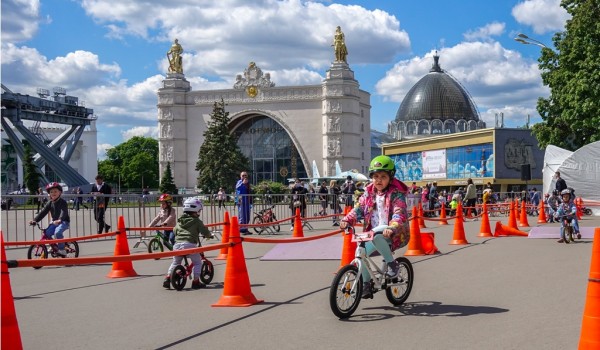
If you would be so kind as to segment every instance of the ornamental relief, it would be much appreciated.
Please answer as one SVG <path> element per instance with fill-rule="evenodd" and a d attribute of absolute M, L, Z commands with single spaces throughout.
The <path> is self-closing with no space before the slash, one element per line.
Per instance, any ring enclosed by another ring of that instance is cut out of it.
<path fill-rule="evenodd" d="M 162 141 L 161 144 L 159 158 L 161 161 L 172 162 L 173 160 L 173 143 L 169 141 Z"/>
<path fill-rule="evenodd" d="M 341 154 L 341 137 L 337 136 L 333 136 L 335 137 L 330 137 L 328 138 L 327 149 L 327 155 L 328 157 L 335 156 L 340 156 Z"/>
<path fill-rule="evenodd" d="M 173 105 L 173 98 L 170 96 L 160 96 L 159 99 L 159 104 Z"/>
<path fill-rule="evenodd" d="M 173 117 L 172 112 L 170 108 L 162 108 L 164 109 L 159 109 L 158 118 L 160 120 L 173 120 Z"/>
<path fill-rule="evenodd" d="M 160 133 L 160 137 L 163 138 L 171 138 L 173 137 L 172 132 L 172 127 L 173 127 L 171 122 L 163 122 L 162 124 L 161 122 Z"/>
<path fill-rule="evenodd" d="M 328 117 L 329 123 L 329 128 L 326 130 L 329 132 L 339 132 L 341 131 L 340 122 L 340 116 L 330 116 Z"/>

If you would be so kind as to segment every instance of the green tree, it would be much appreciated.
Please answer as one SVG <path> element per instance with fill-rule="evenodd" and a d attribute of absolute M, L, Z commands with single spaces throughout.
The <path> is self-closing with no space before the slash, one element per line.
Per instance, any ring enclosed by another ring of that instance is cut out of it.
<path fill-rule="evenodd" d="M 573 151 L 584 145 L 600 140 L 600 71 L 600 21 L 600 5 L 598 0 L 564 0 L 560 3 L 572 17 L 567 23 L 564 32 L 556 33 L 553 37 L 553 42 L 557 51 L 544 47 L 539 62 L 543 83 L 550 88 L 552 94 L 547 98 L 538 98 L 537 109 L 543 121 L 533 126 L 533 131 L 542 148 L 552 144 Z"/>
<path fill-rule="evenodd" d="M 174 184 L 174 180 L 172 174 L 170 163 L 167 163 L 166 167 L 163 173 L 160 184 L 159 189 L 161 193 L 177 194 L 178 191 L 176 185 Z"/>
<path fill-rule="evenodd" d="M 157 140 L 149 137 L 136 136 L 121 144 L 107 150 L 107 159 L 98 162 L 99 173 L 103 175 L 105 181 L 114 185 L 119 184 L 130 189 L 140 189 L 146 186 L 157 189 L 159 181 L 159 176 L 158 157 L 159 149 Z"/>
<path fill-rule="evenodd" d="M 36 194 L 37 190 L 40 186 L 40 182 L 42 177 L 38 170 L 37 166 L 35 165 L 33 157 L 33 153 L 31 147 L 28 143 L 24 143 L 24 158 L 23 162 L 24 172 L 24 185 L 28 190 L 30 194 Z"/>
<path fill-rule="evenodd" d="M 196 164 L 195 170 L 199 172 L 197 179 L 197 187 L 205 193 L 210 193 L 215 192 L 222 186 L 231 189 L 239 178 L 239 174 L 243 171 L 249 171 L 249 159 L 242 153 L 237 144 L 235 136 L 229 132 L 228 124 L 230 123 L 229 113 L 225 111 L 225 104 L 222 99 L 220 102 L 215 102 L 208 127 L 204 134 L 205 139 L 199 150 L 199 158 Z"/>

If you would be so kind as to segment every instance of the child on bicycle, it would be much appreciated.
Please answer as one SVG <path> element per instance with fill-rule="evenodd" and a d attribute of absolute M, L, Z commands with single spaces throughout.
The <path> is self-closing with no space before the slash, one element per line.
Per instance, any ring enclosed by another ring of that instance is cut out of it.
<path fill-rule="evenodd" d="M 176 213 L 172 206 L 173 197 L 169 194 L 165 193 L 160 196 L 158 200 L 161 204 L 161 208 L 159 212 L 155 218 L 151 222 L 147 227 L 158 227 L 162 226 L 167 227 L 174 227 L 176 224 Z M 173 230 L 164 230 L 163 234 L 164 234 L 163 238 L 166 242 L 167 239 L 171 244 L 175 244 L 175 235 Z"/>
<path fill-rule="evenodd" d="M 367 257 L 377 250 L 388 264 L 387 276 L 393 277 L 397 275 L 399 270 L 399 264 L 394 260 L 392 251 L 405 246 L 409 242 L 410 234 L 408 220 L 406 198 L 408 187 L 402 182 L 394 177 L 395 173 L 395 164 L 390 157 L 382 155 L 372 159 L 369 168 L 369 175 L 372 180 L 370 184 L 366 186 L 364 194 L 360 197 L 358 203 L 341 221 L 340 228 L 344 229 L 355 224 L 359 218 L 364 218 L 363 228 L 366 232 L 380 225 L 389 226 L 380 234 L 376 234 L 372 241 L 367 242 L 365 246 Z M 370 298 L 372 294 L 370 276 L 364 265 L 361 272 L 363 283 L 362 298 Z"/>
<path fill-rule="evenodd" d="M 33 225 L 40 221 L 49 213 L 50 213 L 51 222 L 45 232 L 47 238 L 52 239 L 52 235 L 56 235 L 56 239 L 63 239 L 63 232 L 69 228 L 70 222 L 68 203 L 61 197 L 63 190 L 62 186 L 56 182 L 52 182 L 46 185 L 46 190 L 50 199 L 38 214 L 33 218 L 35 219 L 29 222 Z M 58 254 L 64 257 L 67 255 L 65 249 L 65 243 L 63 242 L 57 244 L 59 250 Z"/>
<path fill-rule="evenodd" d="M 576 220 L 576 215 L 577 210 L 575 205 L 573 201 L 571 201 L 571 191 L 568 189 L 566 189 L 561 192 L 562 203 L 558 207 L 554 215 L 555 220 L 559 221 L 560 219 L 561 224 L 560 235 L 560 239 L 556 242 L 561 243 L 566 241 L 565 232 L 565 221 L 568 225 L 572 221 Z M 574 223 L 574 229 L 577 233 L 577 238 L 581 238 L 578 227 L 576 227 L 576 221 Z M 563 216 L 567 216 L 567 220 L 562 220 Z"/>
<path fill-rule="evenodd" d="M 199 217 L 203 207 L 202 201 L 198 198 L 189 198 L 184 201 L 184 213 L 178 218 L 176 226 L 174 228 L 175 238 L 174 251 L 199 247 L 200 239 L 200 234 L 205 238 L 213 237 L 209 230 L 203 223 Z M 198 289 L 206 287 L 199 279 L 201 271 L 202 261 L 200 253 L 188 254 L 188 256 L 193 264 L 193 274 L 192 289 Z M 170 284 L 170 275 L 176 266 L 181 264 L 184 256 L 173 256 L 173 260 L 169 268 L 163 283 L 163 288 L 169 288 Z"/>

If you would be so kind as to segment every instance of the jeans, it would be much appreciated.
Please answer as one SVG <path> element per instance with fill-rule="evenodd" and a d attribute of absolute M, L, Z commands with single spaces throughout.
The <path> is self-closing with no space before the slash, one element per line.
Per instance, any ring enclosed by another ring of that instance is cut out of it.
<path fill-rule="evenodd" d="M 69 229 L 71 223 L 67 222 L 61 222 L 59 225 L 51 224 L 48 226 L 45 233 L 47 238 L 50 239 L 55 235 L 57 240 L 58 239 L 63 239 L 64 237 L 63 232 L 68 229 Z M 60 250 L 64 250 L 65 246 L 65 245 L 64 241 L 63 243 L 57 243 L 58 249 Z"/>

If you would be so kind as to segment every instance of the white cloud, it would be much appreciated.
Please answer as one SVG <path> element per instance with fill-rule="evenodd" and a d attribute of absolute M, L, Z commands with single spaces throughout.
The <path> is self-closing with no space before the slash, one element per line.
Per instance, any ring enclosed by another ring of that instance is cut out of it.
<path fill-rule="evenodd" d="M 122 133 L 124 141 L 126 141 L 136 136 L 139 136 L 157 138 L 158 136 L 158 127 L 145 127 L 139 126 L 141 127 L 135 127 L 128 130 L 123 131 Z"/>
<path fill-rule="evenodd" d="M 536 34 L 542 34 L 550 32 L 560 31 L 564 30 L 565 22 L 571 17 L 564 8 L 560 7 L 560 0 L 526 0 L 513 7 L 512 14 L 516 21 L 526 25 L 531 26 Z"/>
<path fill-rule="evenodd" d="M 446 71 L 462 84 L 471 95 L 482 115 L 487 115 L 488 120 L 483 119 L 489 123 L 489 112 L 492 116 L 505 106 L 512 106 L 510 112 L 505 110 L 505 118 L 510 119 L 513 114 L 516 116 L 535 105 L 539 96 L 547 96 L 549 93 L 542 83 L 537 63 L 526 60 L 517 52 L 503 48 L 498 42 L 469 42 L 459 44 L 439 51 L 441 68 Z M 400 103 L 411 88 L 428 73 L 433 63 L 433 51 L 421 57 L 416 57 L 410 60 L 398 62 L 376 85 L 376 92 L 386 100 Z M 537 115 L 534 109 L 530 114 Z"/>
<path fill-rule="evenodd" d="M 106 154 L 107 150 L 115 146 L 113 145 L 103 143 L 105 144 L 98 144 L 97 147 L 97 158 L 100 160 L 106 159 Z"/>
<path fill-rule="evenodd" d="M 2 26 L 1 36 L 2 42 L 21 42 L 32 38 L 37 33 L 38 27 L 40 5 L 38 0 L 2 0 L 2 5 L 1 28 Z"/>
<path fill-rule="evenodd" d="M 493 36 L 499 36 L 504 32 L 505 28 L 505 23 L 494 22 L 484 26 L 468 32 L 464 34 L 465 39 L 470 41 L 477 40 L 484 40 L 488 39 Z"/>

